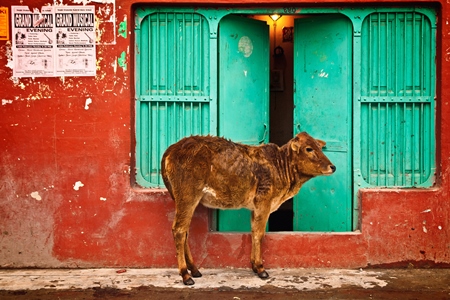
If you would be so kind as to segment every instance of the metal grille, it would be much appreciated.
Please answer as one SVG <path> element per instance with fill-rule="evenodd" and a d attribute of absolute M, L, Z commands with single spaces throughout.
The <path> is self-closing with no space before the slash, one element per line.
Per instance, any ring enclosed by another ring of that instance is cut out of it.
<path fill-rule="evenodd" d="M 160 162 L 162 155 L 169 145 L 177 141 L 183 137 L 193 134 L 207 134 L 209 131 L 209 103 L 203 102 L 149 101 L 141 101 L 139 115 L 141 127 L 139 134 L 140 140 L 138 152 L 142 155 L 139 164 L 139 170 L 140 174 L 145 181 L 159 186 L 163 185 L 162 179 L 160 175 Z"/>
<path fill-rule="evenodd" d="M 208 24 L 201 15 L 193 13 L 153 13 L 143 19 L 140 26 L 137 61 L 138 68 L 137 85 L 138 89 L 137 118 L 137 162 L 138 172 L 137 177 L 138 183 L 144 186 L 163 186 L 160 174 L 160 161 L 163 153 L 168 146 L 185 136 L 209 133 L 210 116 L 209 64 L 209 33 Z"/>
<path fill-rule="evenodd" d="M 365 20 L 362 29 L 361 99 L 361 150 L 362 174 L 365 181 L 371 185 L 382 186 L 418 186 L 428 181 L 434 167 L 434 72 L 433 38 L 430 21 L 422 14 L 414 12 L 405 13 L 372 13 Z"/>

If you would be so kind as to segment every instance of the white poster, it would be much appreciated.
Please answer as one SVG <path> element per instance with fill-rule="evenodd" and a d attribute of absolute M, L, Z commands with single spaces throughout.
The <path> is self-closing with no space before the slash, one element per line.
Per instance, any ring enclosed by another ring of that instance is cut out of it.
<path fill-rule="evenodd" d="M 27 6 L 12 6 L 12 31 L 13 59 L 14 63 L 13 74 L 14 77 L 47 77 L 54 76 L 54 18 L 53 7 L 43 7 L 40 13 L 38 10 L 31 12 Z"/>
<path fill-rule="evenodd" d="M 32 13 L 27 6 L 12 6 L 11 15 L 12 13 L 13 54 L 14 66 L 13 77 L 43 77 L 66 76 L 96 76 L 96 54 L 94 6 L 43 6 L 40 12 L 37 8 Z"/>
<path fill-rule="evenodd" d="M 56 76 L 95 76 L 96 72 L 96 54 L 95 31 L 95 19 L 94 14 L 95 10 L 95 6 L 55 6 L 56 51 L 55 53 L 56 63 Z"/>

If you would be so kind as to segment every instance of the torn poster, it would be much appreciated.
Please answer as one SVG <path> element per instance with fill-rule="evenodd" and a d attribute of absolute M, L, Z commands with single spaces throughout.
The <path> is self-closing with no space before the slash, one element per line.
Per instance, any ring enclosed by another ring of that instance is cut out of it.
<path fill-rule="evenodd" d="M 13 58 L 14 62 L 13 77 L 43 77 L 66 76 L 95 76 L 96 72 L 95 16 L 94 18 L 95 6 L 43 6 L 40 12 L 37 8 L 32 11 L 26 6 L 12 6 Z"/>
<path fill-rule="evenodd" d="M 94 15 L 95 11 L 95 6 L 55 6 L 56 50 L 56 76 L 95 76 L 96 72 L 96 54 L 95 31 L 95 19 Z"/>
<path fill-rule="evenodd" d="M 54 76 L 54 18 L 53 7 L 43 7 L 41 11 L 37 10 L 31 12 L 27 6 L 11 6 L 12 20 L 12 35 L 13 57 L 14 64 L 13 73 L 13 77 L 45 77 Z"/>

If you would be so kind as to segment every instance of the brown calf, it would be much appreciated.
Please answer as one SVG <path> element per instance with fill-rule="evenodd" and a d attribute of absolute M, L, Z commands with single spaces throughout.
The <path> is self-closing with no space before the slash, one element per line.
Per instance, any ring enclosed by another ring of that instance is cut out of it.
<path fill-rule="evenodd" d="M 332 174 L 336 168 L 322 152 L 325 142 L 315 139 L 303 132 L 281 147 L 274 144 L 251 146 L 236 143 L 222 138 L 209 136 L 193 136 L 185 138 L 170 146 L 163 155 L 161 163 L 162 177 L 169 192 L 175 202 L 176 212 L 172 228 L 176 248 L 179 271 L 185 285 L 193 285 L 194 281 L 188 271 L 189 269 L 193 277 L 202 277 L 194 263 L 187 240 L 191 219 L 199 203 L 211 208 L 231 209 L 246 208 L 252 211 L 251 225 L 252 241 L 251 263 L 253 271 L 261 278 L 269 278 L 263 266 L 261 252 L 261 243 L 270 213 L 276 211 L 282 203 L 297 194 L 304 183 L 315 176 Z"/>

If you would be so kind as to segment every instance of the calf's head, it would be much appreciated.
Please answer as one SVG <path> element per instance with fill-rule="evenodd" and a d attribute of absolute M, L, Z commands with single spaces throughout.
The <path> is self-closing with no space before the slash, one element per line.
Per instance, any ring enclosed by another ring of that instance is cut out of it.
<path fill-rule="evenodd" d="M 335 172 L 336 168 L 325 155 L 322 150 L 326 143 L 323 141 L 315 139 L 305 132 L 303 132 L 298 134 L 290 141 L 288 146 L 290 147 L 292 158 L 292 163 L 296 166 L 298 171 L 303 174 L 308 176 L 329 175 Z"/>

